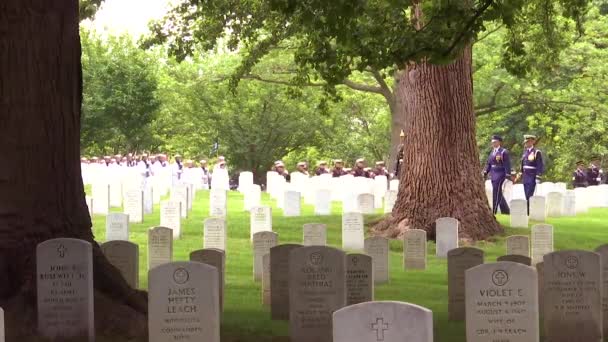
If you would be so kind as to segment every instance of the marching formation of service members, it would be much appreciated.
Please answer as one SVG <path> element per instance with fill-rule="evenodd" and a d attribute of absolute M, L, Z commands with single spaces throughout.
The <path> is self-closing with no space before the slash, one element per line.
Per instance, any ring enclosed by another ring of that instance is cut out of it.
<path fill-rule="evenodd" d="M 529 206 L 529 199 L 535 194 L 536 186 L 540 182 L 545 169 L 542 152 L 537 147 L 538 138 L 534 135 L 524 135 L 523 143 L 524 147 L 521 159 L 519 172 L 514 171 L 512 168 L 511 158 L 508 150 L 502 146 L 503 138 L 497 135 L 493 135 L 491 141 L 492 150 L 490 153 L 483 172 L 484 179 L 489 176 L 492 185 L 493 205 L 493 211 L 495 215 L 500 207 L 501 213 L 506 214 L 510 212 L 507 201 L 505 199 L 503 193 L 505 181 L 517 182 L 521 179 L 524 189 L 525 196 Z M 585 161 L 578 161 L 572 179 L 572 183 L 573 187 L 585 187 L 595 185 L 599 185 L 603 179 L 603 170 L 599 167 L 600 163 L 599 158 L 592 158 L 591 164 L 587 167 Z"/>
<path fill-rule="evenodd" d="M 201 160 L 197 163 L 192 160 L 187 160 L 183 161 L 181 155 L 174 155 L 172 164 L 166 154 L 159 154 L 150 156 L 146 153 L 139 155 L 129 153 L 125 155 L 118 154 L 114 156 L 94 157 L 91 158 L 81 157 L 81 164 L 86 165 L 97 165 L 104 166 L 112 170 L 123 168 L 131 168 L 136 169 L 146 178 L 163 173 L 170 173 L 173 184 L 185 179 L 189 179 L 194 182 L 201 183 L 208 188 L 212 185 L 212 174 L 214 174 L 219 181 L 228 183 L 228 172 L 224 156 L 219 156 L 216 164 L 211 171 L 206 160 Z"/>
<path fill-rule="evenodd" d="M 333 161 L 333 166 L 330 170 L 327 161 L 319 161 L 313 175 L 319 176 L 325 174 L 330 174 L 334 177 L 338 177 L 346 175 L 351 175 L 358 177 L 374 178 L 378 176 L 394 177 L 394 174 L 390 174 L 387 170 L 384 161 L 377 161 L 374 168 L 367 167 L 364 159 L 361 158 L 356 160 L 353 168 L 345 168 L 343 160 L 337 159 Z M 289 181 L 291 177 L 289 172 L 285 168 L 283 161 L 276 161 L 271 169 L 273 171 L 284 177 Z M 308 169 L 308 164 L 302 161 L 297 163 L 296 169 L 293 173 L 300 173 L 308 176 L 312 176 Z"/>

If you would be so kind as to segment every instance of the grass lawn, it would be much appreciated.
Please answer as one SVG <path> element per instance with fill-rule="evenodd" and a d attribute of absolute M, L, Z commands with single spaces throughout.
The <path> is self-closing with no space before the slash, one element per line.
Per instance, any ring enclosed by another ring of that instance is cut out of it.
<path fill-rule="evenodd" d="M 227 219 L 228 239 L 227 247 L 225 303 L 222 319 L 222 341 L 241 341 L 246 342 L 271 341 L 273 336 L 288 336 L 288 322 L 271 321 L 269 310 L 261 305 L 261 283 L 253 283 L 252 264 L 252 251 L 249 232 L 249 213 L 243 211 L 243 195 L 230 191 L 228 198 L 229 215 Z M 465 328 L 463 323 L 447 322 L 447 261 L 434 258 L 435 244 L 429 241 L 427 271 L 403 271 L 402 266 L 402 242 L 395 240 L 390 244 L 390 283 L 376 286 L 375 299 L 404 301 L 427 307 L 433 311 L 435 330 L 435 342 L 465 342 Z M 594 209 L 587 214 L 567 218 L 549 219 L 547 223 L 554 225 L 555 250 L 582 249 L 591 250 L 603 243 L 608 243 L 608 209 Z M 326 223 L 328 228 L 328 245 L 341 247 L 341 206 L 334 203 L 332 216 L 314 216 L 313 206 L 303 205 L 301 218 L 284 218 L 281 211 L 267 195 L 263 193 L 263 204 L 273 206 L 273 230 L 279 234 L 279 243 L 302 243 L 302 225 L 306 223 Z M 201 191 L 197 195 L 188 219 L 182 220 L 182 239 L 174 241 L 174 261 L 188 260 L 189 252 L 203 247 L 203 220 L 208 217 L 209 209 L 208 192 Z M 160 224 L 158 204 L 151 215 L 146 215 L 144 224 L 130 224 L 130 240 L 140 245 L 140 285 L 142 289 L 147 289 L 147 228 Z M 498 256 L 505 254 L 505 237 L 509 235 L 529 235 L 529 230 L 507 228 L 505 236 L 498 236 L 491 242 L 479 242 L 475 246 L 485 251 L 485 262 L 494 262 Z M 105 241 L 105 215 L 94 215 L 93 222 L 95 235 L 100 242 Z M 508 216 L 500 216 L 499 221 L 505 225 L 509 223 Z M 111 211 L 121 211 L 119 207 Z"/>

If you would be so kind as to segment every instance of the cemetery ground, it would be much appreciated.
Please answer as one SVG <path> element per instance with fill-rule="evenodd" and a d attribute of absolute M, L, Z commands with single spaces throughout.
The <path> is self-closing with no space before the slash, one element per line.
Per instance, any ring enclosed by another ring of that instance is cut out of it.
<path fill-rule="evenodd" d="M 262 306 L 261 282 L 253 282 L 253 251 L 250 241 L 250 222 L 249 213 L 243 210 L 243 197 L 239 192 L 229 191 L 228 198 L 226 268 L 224 309 L 221 320 L 222 342 L 288 341 L 288 322 L 270 320 L 270 308 Z M 464 322 L 448 322 L 447 259 L 435 258 L 435 243 L 428 241 L 427 270 L 403 270 L 402 240 L 390 240 L 390 283 L 375 285 L 375 300 L 394 300 L 418 304 L 433 311 L 435 342 L 464 342 L 466 338 Z M 608 209 L 591 209 L 587 214 L 579 214 L 575 217 L 548 218 L 547 223 L 554 225 L 554 240 L 555 250 L 574 249 L 592 250 L 608 241 Z M 301 217 L 284 217 L 276 202 L 264 193 L 262 199 L 262 205 L 271 205 L 273 213 L 273 231 L 278 233 L 279 244 L 302 243 L 302 226 L 306 223 L 323 223 L 327 225 L 327 245 L 341 248 L 341 205 L 334 203 L 330 216 L 315 216 L 313 206 L 303 204 Z M 209 216 L 209 193 L 201 190 L 197 195 L 188 218 L 181 221 L 182 238 L 173 242 L 173 261 L 187 261 L 191 251 L 203 248 L 203 220 Z M 155 205 L 153 214 L 146 215 L 143 224 L 130 224 L 129 240 L 139 245 L 140 288 L 147 289 L 147 248 L 148 228 L 159 225 L 159 206 Z M 506 254 L 505 238 L 510 235 L 530 235 L 530 229 L 515 229 L 507 227 L 504 235 L 473 244 L 485 252 L 485 262 L 495 262 L 497 257 Z M 105 215 L 93 215 L 94 232 L 98 242 L 105 241 Z M 510 217 L 500 214 L 499 221 L 504 225 L 508 225 Z M 366 222 L 371 222 L 380 217 L 379 215 L 366 215 Z M 112 208 L 111 212 L 121 212 L 121 208 Z"/>

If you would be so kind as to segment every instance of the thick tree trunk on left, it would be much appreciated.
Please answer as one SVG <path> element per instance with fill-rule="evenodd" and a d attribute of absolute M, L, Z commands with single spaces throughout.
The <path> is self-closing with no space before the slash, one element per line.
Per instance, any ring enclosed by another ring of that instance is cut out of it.
<path fill-rule="evenodd" d="M 1 0 L 0 5 L 0 145 L 4 162 L 0 169 L 0 304 L 5 309 L 8 340 L 15 341 L 36 333 L 36 302 L 35 249 L 38 243 L 52 238 L 69 237 L 87 240 L 94 245 L 94 277 L 96 290 L 95 313 L 99 333 L 106 335 L 118 334 L 134 337 L 146 335 L 146 294 L 131 289 L 117 271 L 103 256 L 93 237 L 90 218 L 86 206 L 79 162 L 82 82 L 81 78 L 78 0 Z"/>

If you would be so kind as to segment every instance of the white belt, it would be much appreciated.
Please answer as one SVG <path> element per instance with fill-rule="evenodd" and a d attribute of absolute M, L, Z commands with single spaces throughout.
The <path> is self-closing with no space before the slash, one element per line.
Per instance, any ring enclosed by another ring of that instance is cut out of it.
<path fill-rule="evenodd" d="M 532 166 L 523 166 L 523 169 L 535 169 L 538 167 Z"/>

